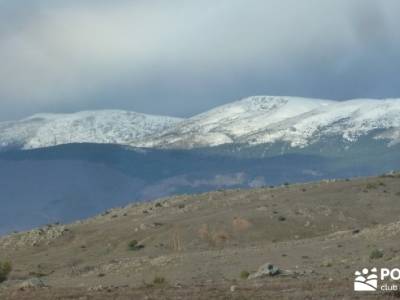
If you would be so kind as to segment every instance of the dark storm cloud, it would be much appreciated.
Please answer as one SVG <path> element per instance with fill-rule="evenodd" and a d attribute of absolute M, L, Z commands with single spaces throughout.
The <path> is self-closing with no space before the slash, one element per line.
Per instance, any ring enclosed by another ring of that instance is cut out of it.
<path fill-rule="evenodd" d="M 400 2 L 396 0 L 280 0 L 160 1 L 129 0 L 115 1 L 0 0 L 0 120 L 15 118 L 42 111 L 65 112 L 87 109 L 110 108 L 128 109 L 150 113 L 177 115 L 190 115 L 245 96 L 260 94 L 292 95 L 338 99 L 362 97 L 397 97 L 400 93 L 400 86 L 397 74 L 400 66 L 400 17 Z"/>

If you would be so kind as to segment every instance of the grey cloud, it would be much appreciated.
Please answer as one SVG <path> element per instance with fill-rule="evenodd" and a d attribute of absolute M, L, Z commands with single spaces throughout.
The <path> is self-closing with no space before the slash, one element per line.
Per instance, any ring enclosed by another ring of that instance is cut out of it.
<path fill-rule="evenodd" d="M 0 120 L 20 117 L 40 111 L 67 112 L 85 109 L 112 108 L 129 109 L 151 113 L 187 116 L 247 95 L 262 94 L 294 95 L 338 99 L 360 97 L 398 97 L 400 90 L 397 73 L 400 66 L 400 21 L 398 17 L 400 2 L 393 0 L 307 0 L 249 0 L 192 1 L 174 0 L 98 1 L 0 0 Z"/>

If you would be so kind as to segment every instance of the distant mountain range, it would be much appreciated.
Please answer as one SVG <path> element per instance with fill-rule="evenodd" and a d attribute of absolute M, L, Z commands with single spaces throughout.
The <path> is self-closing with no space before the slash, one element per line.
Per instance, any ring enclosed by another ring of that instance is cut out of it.
<path fill-rule="evenodd" d="M 13 230 L 22 230 L 49 223 L 60 222 L 70 222 L 92 216 L 113 207 L 125 205 L 132 202 L 149 200 L 179 194 L 190 194 L 222 189 L 247 188 L 311 181 L 333 178 L 342 178 L 380 174 L 392 169 L 400 169 L 400 144 L 389 148 L 382 144 L 353 149 L 342 156 L 295 153 L 263 157 L 258 154 L 258 148 L 241 149 L 239 156 L 232 148 L 218 147 L 210 149 L 175 150 L 134 148 L 126 146 L 102 144 L 69 144 L 37 149 L 8 151 L 0 153 L 0 235 Z M 387 150 L 380 155 L 375 154 L 383 149 Z"/>
<path fill-rule="evenodd" d="M 388 146 L 400 143 L 400 99 L 377 100 L 365 99 L 337 101 L 288 97 L 256 96 L 224 105 L 187 119 L 147 115 L 133 112 L 110 110 L 80 112 L 72 114 L 40 114 L 20 121 L 0 123 L 0 149 L 33 149 L 71 143 L 101 143 L 120 144 L 141 147 L 179 149 L 187 149 L 216 146 L 226 144 L 242 144 L 251 145 L 285 143 L 291 148 L 302 149 L 331 137 L 339 138 L 344 143 L 354 143 L 364 136 L 368 136 L 376 140 L 384 140 Z"/>
<path fill-rule="evenodd" d="M 132 112 L 116 110 L 103 110 L 99 111 L 86 111 L 70 114 L 38 114 L 20 121 L 0 122 L 0 149 L 33 149 L 73 143 L 90 143 L 113 144 L 122 144 L 127 145 L 134 144 L 155 133 L 169 128 L 182 120 L 178 118 L 148 115 Z"/>
<path fill-rule="evenodd" d="M 109 208 L 135 202 L 173 195 L 199 193 L 217 189 L 256 187 L 326 179 L 376 175 L 392 170 L 400 170 L 400 100 L 353 100 L 341 102 L 300 98 L 259 96 L 249 98 L 216 108 L 208 112 L 186 119 L 145 115 L 132 112 L 110 110 L 81 112 L 73 114 L 40 114 L 20 121 L 0 123 L 0 234 L 14 230 L 19 230 L 57 221 L 68 222 L 92 216 Z"/>

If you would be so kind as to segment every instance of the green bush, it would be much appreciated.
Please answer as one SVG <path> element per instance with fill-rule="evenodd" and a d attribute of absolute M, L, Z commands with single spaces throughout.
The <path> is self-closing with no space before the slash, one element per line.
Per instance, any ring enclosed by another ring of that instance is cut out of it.
<path fill-rule="evenodd" d="M 378 185 L 377 187 L 377 184 L 372 183 L 369 183 L 366 185 L 366 189 L 377 189 Z"/>
<path fill-rule="evenodd" d="M 247 271 L 242 271 L 240 274 L 240 278 L 245 279 L 247 279 L 249 277 L 250 273 Z"/>
<path fill-rule="evenodd" d="M 378 249 L 374 249 L 370 254 L 370 259 L 377 259 L 382 258 L 384 254 L 383 255 L 383 251 Z"/>
<path fill-rule="evenodd" d="M 144 245 L 138 244 L 140 243 L 136 240 L 133 240 L 128 243 L 128 249 L 132 251 L 137 251 L 144 248 Z"/>
<path fill-rule="evenodd" d="M 165 278 L 160 276 L 156 276 L 153 280 L 153 284 L 156 285 L 161 285 L 165 283 L 166 282 Z"/>
<path fill-rule="evenodd" d="M 6 281 L 12 269 L 12 266 L 10 262 L 0 262 L 0 283 Z"/>

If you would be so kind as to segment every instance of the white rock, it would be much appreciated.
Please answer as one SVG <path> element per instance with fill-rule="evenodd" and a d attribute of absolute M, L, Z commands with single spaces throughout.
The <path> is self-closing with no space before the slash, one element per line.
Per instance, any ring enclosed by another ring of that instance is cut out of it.
<path fill-rule="evenodd" d="M 263 277 L 270 276 L 274 276 L 279 274 L 280 272 L 279 268 L 270 263 L 267 263 L 263 265 L 257 270 L 257 272 L 249 275 L 248 279 L 262 278 Z"/>

